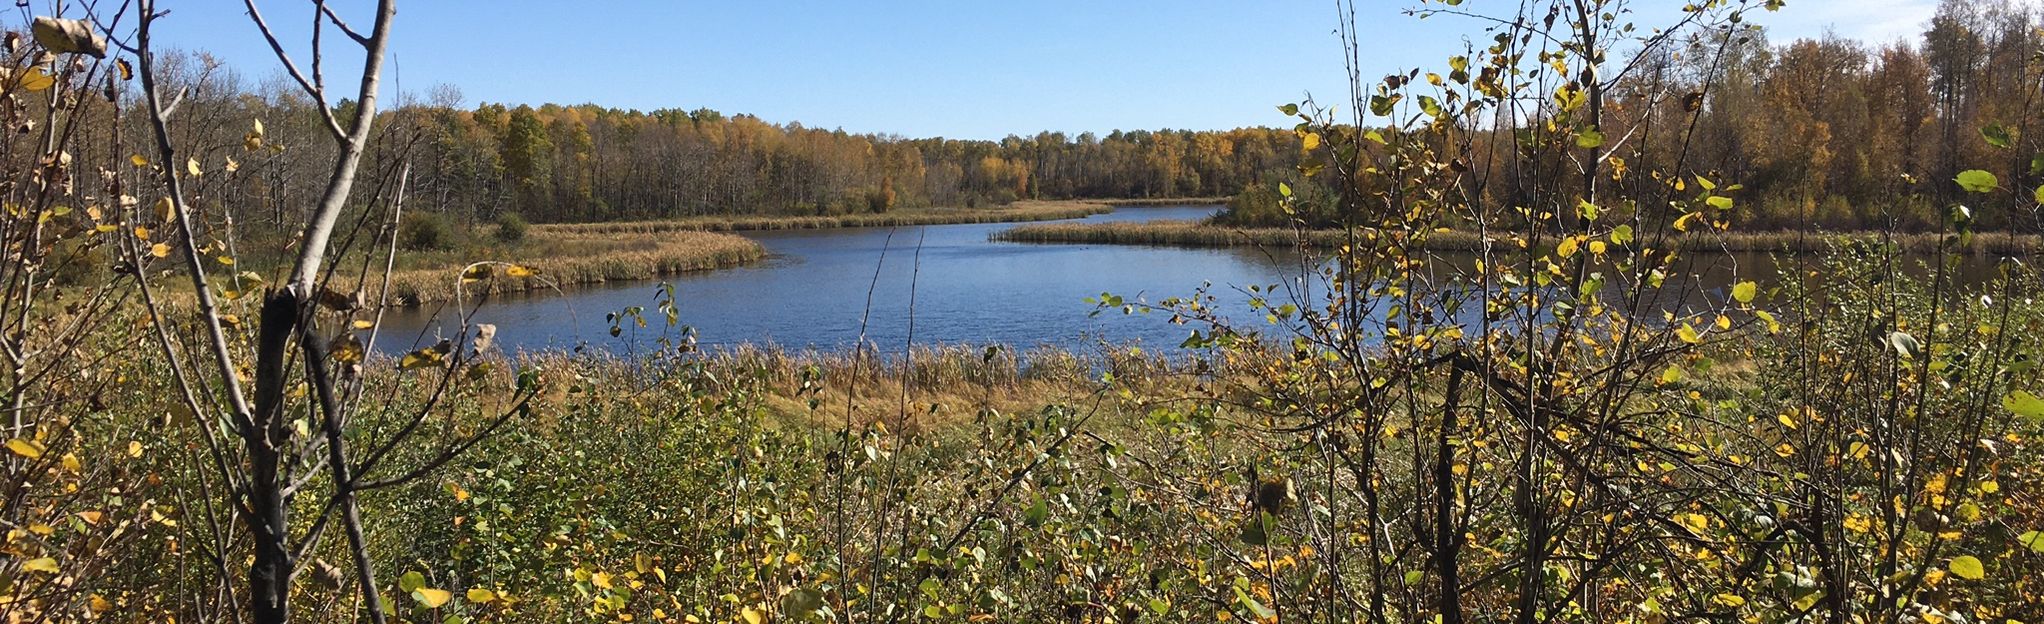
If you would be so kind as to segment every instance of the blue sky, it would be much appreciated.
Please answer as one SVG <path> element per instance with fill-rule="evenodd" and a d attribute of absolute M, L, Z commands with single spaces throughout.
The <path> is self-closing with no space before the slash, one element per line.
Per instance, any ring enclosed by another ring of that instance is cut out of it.
<path fill-rule="evenodd" d="M 1332 0 L 1122 0 L 1003 2 L 985 0 L 844 2 L 628 0 L 407 0 L 399 3 L 391 78 L 405 91 L 421 92 L 438 83 L 457 86 L 467 103 L 594 103 L 623 108 L 708 108 L 849 131 L 985 139 L 1047 130 L 1104 132 L 1116 128 L 1223 128 L 1284 123 L 1273 107 L 1313 93 L 1327 100 L 1345 94 Z M 172 14 L 159 23 L 164 44 L 213 52 L 251 81 L 282 74 L 238 0 L 158 0 Z M 1359 0 L 1368 76 L 1416 66 L 1438 67 L 1478 25 L 1449 18 L 1419 20 L 1401 14 L 1413 1 Z M 1879 40 L 1913 36 L 1934 7 L 1934 0 L 1792 0 L 1783 12 L 1762 17 L 1778 41 L 1835 30 L 1841 35 Z M 303 59 L 310 4 L 301 0 L 260 0 L 258 6 Z M 332 1 L 358 27 L 367 28 L 370 0 Z M 355 64 L 332 56 L 327 75 L 342 76 Z M 1642 10 L 1679 6 L 1671 0 L 1644 0 Z M 1505 5 L 1501 0 L 1471 0 L 1463 6 Z M 336 91 L 352 91 L 352 83 L 337 80 Z"/>

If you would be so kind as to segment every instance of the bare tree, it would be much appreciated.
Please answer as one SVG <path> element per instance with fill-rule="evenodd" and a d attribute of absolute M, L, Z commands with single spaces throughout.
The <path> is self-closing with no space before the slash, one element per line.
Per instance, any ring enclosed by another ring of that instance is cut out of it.
<path fill-rule="evenodd" d="M 362 609 L 372 621 L 383 622 L 385 610 L 363 534 L 357 498 L 361 492 L 411 482 L 467 451 L 524 408 L 527 391 L 473 434 L 446 441 L 411 467 L 398 467 L 391 454 L 427 431 L 422 427 L 446 397 L 456 369 L 472 361 L 486 345 L 488 332 L 472 346 L 445 341 L 405 359 L 406 368 L 440 370 L 420 404 L 408 408 L 381 439 L 367 440 L 359 457 L 351 455 L 349 415 L 361 412 L 363 347 L 345 318 L 365 309 L 362 285 L 347 293 L 334 286 L 335 261 L 369 224 L 383 222 L 370 245 L 388 245 L 392 253 L 403 182 L 389 192 L 385 210 L 364 209 L 339 245 L 333 239 L 350 207 L 361 159 L 371 141 L 395 1 L 380 0 L 368 32 L 357 31 L 322 1 L 314 0 L 310 73 L 294 61 L 252 0 L 244 2 L 248 13 L 293 81 L 313 102 L 334 142 L 330 176 L 299 231 L 296 256 L 283 283 L 263 296 L 252 356 L 238 349 L 207 273 L 202 254 L 206 215 L 194 205 L 187 178 L 199 167 L 172 138 L 171 127 L 179 100 L 163 93 L 151 45 L 152 24 L 163 17 L 152 0 L 141 0 L 136 46 L 146 105 L 160 166 L 153 169 L 166 197 L 183 271 L 189 276 L 204 340 L 192 349 L 210 363 L 187 370 L 169 330 L 166 308 L 144 287 L 163 353 L 177 371 L 183 399 L 195 414 L 219 414 L 238 439 L 220 440 L 208 418 L 199 418 L 214 468 L 254 550 L 247 574 L 248 610 L 254 623 L 288 622 L 293 578 L 315 560 L 311 556 L 337 518 L 344 531 Z M 322 68 L 324 35 L 330 27 L 360 48 L 362 67 L 353 109 L 332 109 Z M 293 500 L 321 481 L 332 486 L 314 517 L 293 521 Z M 298 409 L 317 419 L 317 434 L 292 427 Z M 323 316 L 342 316 L 338 335 L 324 336 L 318 323 Z M 369 252 L 354 283 L 371 284 Z M 243 381 L 241 360 L 253 360 L 252 389 Z M 260 125 L 251 135 L 251 146 L 261 138 Z M 465 338 L 471 314 L 461 315 Z M 206 385 L 208 365 L 217 388 Z M 309 398 L 294 406 L 293 395 Z"/>

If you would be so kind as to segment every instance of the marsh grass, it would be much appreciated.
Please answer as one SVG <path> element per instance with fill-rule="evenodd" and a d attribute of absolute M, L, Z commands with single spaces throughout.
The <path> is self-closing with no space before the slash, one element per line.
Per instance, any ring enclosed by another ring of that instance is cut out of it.
<path fill-rule="evenodd" d="M 1188 355 L 1169 355 L 1124 345 L 1077 350 L 1045 345 L 1025 349 L 957 344 L 913 347 L 906 361 L 900 351 L 791 349 L 780 346 L 746 344 L 673 357 L 630 357 L 592 353 L 572 354 L 552 352 L 520 357 L 520 365 L 535 365 L 557 379 L 552 388 L 568 388 L 581 378 L 618 395 L 644 393 L 631 387 L 658 388 L 661 379 L 679 376 L 693 381 L 712 380 L 709 390 L 718 395 L 754 387 L 765 410 L 778 421 L 808 427 L 839 425 L 849 415 L 856 426 L 900 418 L 919 430 L 939 429 L 968 420 L 987 409 L 1014 414 L 1081 399 L 1109 384 L 1135 395 L 1168 396 L 1211 378 L 1215 369 Z M 904 391 L 909 409 L 902 411 Z"/>
<path fill-rule="evenodd" d="M 1023 225 L 995 233 L 992 239 L 1006 242 L 1105 244 L 1197 247 L 1220 247 L 1237 246 L 1337 248 L 1345 242 L 1345 233 L 1333 230 L 1296 230 L 1280 228 L 1234 228 L 1189 221 L 1160 221 L 1143 223 L 1064 223 Z M 1681 249 L 1741 252 L 1822 253 L 1842 242 L 1892 242 L 1899 250 L 1913 253 L 1937 251 L 1941 236 L 1934 233 L 1917 233 L 1888 236 L 1878 233 L 1840 233 L 1773 231 L 1683 235 L 1673 239 Z M 1972 255 L 2028 255 L 2037 253 L 2044 240 L 2036 235 L 1993 232 L 1976 234 L 1962 249 Z M 1473 251 L 1481 248 L 1482 238 L 1473 232 L 1449 231 L 1429 234 L 1427 249 L 1437 251 Z"/>
<path fill-rule="evenodd" d="M 458 285 L 470 296 L 547 289 L 557 286 L 648 279 L 688 272 L 726 268 L 757 260 L 766 253 L 758 243 L 733 234 L 689 231 L 584 233 L 534 229 L 525 241 L 514 246 L 480 248 L 467 251 L 414 254 L 391 275 L 388 300 L 403 306 L 452 299 Z M 468 263 L 483 261 L 503 262 L 529 268 L 537 273 L 531 277 L 511 277 L 496 269 L 480 280 L 461 283 L 461 271 Z M 374 302 L 382 280 L 379 273 L 368 276 L 364 296 Z M 358 282 L 347 278 L 339 286 L 353 288 Z"/>
<path fill-rule="evenodd" d="M 1225 196 L 1217 196 L 1215 197 L 1144 198 L 1138 198 L 1106 200 L 1107 203 L 1113 206 L 1175 206 L 1198 205 L 1225 205 L 1233 198 Z"/>
<path fill-rule="evenodd" d="M 531 231 L 536 234 L 572 233 L 581 234 L 648 233 L 684 231 L 717 232 L 822 229 L 850 227 L 880 227 L 972 223 L 1020 222 L 1074 219 L 1112 211 L 1108 203 L 1085 201 L 1021 201 L 1006 207 L 979 209 L 944 208 L 905 210 L 884 213 L 852 214 L 829 216 L 714 216 L 667 220 L 599 223 L 551 224 L 533 226 Z"/>

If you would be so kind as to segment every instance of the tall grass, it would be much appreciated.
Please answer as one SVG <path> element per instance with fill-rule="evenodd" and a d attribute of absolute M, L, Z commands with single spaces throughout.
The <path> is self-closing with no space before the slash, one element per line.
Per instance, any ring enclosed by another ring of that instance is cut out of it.
<path fill-rule="evenodd" d="M 880 227 L 972 223 L 1022 222 L 1073 219 L 1112 211 L 1110 204 L 1087 201 L 1025 201 L 1001 208 L 977 209 L 944 208 L 827 216 L 711 216 L 669 220 L 599 223 L 553 224 L 534 226 L 532 232 L 593 234 L 692 231 L 726 232 L 733 231 L 824 229 L 850 227 Z"/>
<path fill-rule="evenodd" d="M 1333 230 L 1296 230 L 1280 228 L 1234 228 L 1187 221 L 1161 221 L 1141 223 L 1067 223 L 1023 225 L 998 232 L 991 237 L 997 241 L 1032 243 L 1071 243 L 1203 247 L 1250 246 L 1335 248 L 1346 242 L 1344 233 Z M 1921 233 L 1886 235 L 1874 232 L 1841 233 L 1770 231 L 1766 232 L 1689 233 L 1672 238 L 1674 247 L 1687 250 L 1716 250 L 1742 252 L 1820 253 L 1841 242 L 1892 243 L 1902 251 L 1916 253 L 1937 251 L 1940 235 L 1933 233 Z M 2044 239 L 2034 235 L 1992 232 L 1976 234 L 1962 249 L 1974 255 L 2027 255 L 2037 253 Z M 1426 248 L 1437 251 L 1473 251 L 1482 247 L 1481 237 L 1474 232 L 1451 231 L 1431 233 Z"/>
<path fill-rule="evenodd" d="M 388 300 L 404 306 L 453 298 L 457 283 L 470 295 L 549 289 L 555 286 L 653 278 L 681 273 L 732 267 L 763 258 L 765 250 L 753 240 L 726 233 L 678 231 L 657 233 L 650 232 L 576 233 L 536 229 L 525 242 L 515 247 L 466 253 L 442 253 L 412 262 L 391 274 Z M 501 261 L 535 270 L 532 277 L 511 277 L 495 269 L 488 277 L 461 284 L 462 267 L 476 261 Z M 381 275 L 371 275 L 363 291 L 373 302 L 381 282 Z M 351 281 L 340 285 L 352 289 L 356 284 Z"/>
<path fill-rule="evenodd" d="M 1231 198 L 1226 196 L 1215 196 L 1213 197 L 1176 197 L 1154 198 L 1138 198 L 1106 200 L 1108 204 L 1115 206 L 1169 206 L 1192 205 L 1218 205 L 1227 204 Z"/>

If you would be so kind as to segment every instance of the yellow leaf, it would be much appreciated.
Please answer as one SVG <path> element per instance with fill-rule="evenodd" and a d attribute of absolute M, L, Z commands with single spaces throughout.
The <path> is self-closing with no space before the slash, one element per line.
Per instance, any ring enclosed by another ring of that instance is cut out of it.
<path fill-rule="evenodd" d="M 28 560 L 23 565 L 23 569 L 31 571 L 43 572 L 51 574 L 55 574 L 59 572 L 59 567 L 55 559 L 47 557 Z"/>
<path fill-rule="evenodd" d="M 136 226 L 133 231 L 134 235 L 140 240 L 145 241 L 149 241 L 151 234 L 149 228 L 142 226 Z"/>
<path fill-rule="evenodd" d="M 434 346 L 411 352 L 402 357 L 399 366 L 403 370 L 411 370 L 439 364 L 444 360 L 444 356 L 452 350 L 452 342 L 444 339 Z"/>
<path fill-rule="evenodd" d="M 45 448 L 41 443 L 31 440 L 19 438 L 15 438 L 6 443 L 7 448 L 16 454 L 29 459 L 38 459 L 44 454 Z"/>
<path fill-rule="evenodd" d="M 147 158 L 140 154 L 132 154 L 129 161 L 136 167 L 145 167 L 149 166 L 149 162 Z"/>
<path fill-rule="evenodd" d="M 42 91 L 51 88 L 55 83 L 54 78 L 40 67 L 32 67 L 22 74 L 19 79 L 19 84 L 24 88 L 30 91 Z"/>
<path fill-rule="evenodd" d="M 156 214 L 159 221 L 167 223 L 171 221 L 175 215 L 175 206 L 169 198 L 160 198 L 151 206 Z"/>
<path fill-rule="evenodd" d="M 97 594 L 93 594 L 88 597 L 88 607 L 91 612 L 95 614 L 100 614 L 112 609 L 113 605 L 101 595 Z"/>
<path fill-rule="evenodd" d="M 328 352 L 335 361 L 343 363 L 354 363 L 363 360 L 364 350 L 360 342 L 352 334 L 342 334 L 334 338 L 328 345 Z"/>
<path fill-rule="evenodd" d="M 74 454 L 67 453 L 62 457 L 61 462 L 64 469 L 70 472 L 77 473 L 82 471 L 82 464 L 78 457 Z"/>
<path fill-rule="evenodd" d="M 453 595 L 450 591 L 445 590 L 421 587 L 413 592 L 414 597 L 419 603 L 428 608 L 439 608 L 451 600 Z"/>
<path fill-rule="evenodd" d="M 536 270 L 520 265 L 511 265 L 505 270 L 505 274 L 510 277 L 519 278 L 530 277 L 537 274 Z"/>
<path fill-rule="evenodd" d="M 763 611 L 750 607 L 745 607 L 741 614 L 746 624 L 764 624 L 766 617 Z"/>
<path fill-rule="evenodd" d="M 151 246 L 150 250 L 150 254 L 158 258 L 164 258 L 170 256 L 171 250 L 167 244 L 162 243 L 156 243 Z"/>
<path fill-rule="evenodd" d="M 486 604 L 495 600 L 497 596 L 490 590 L 482 588 L 472 588 L 467 591 L 465 595 L 469 602 L 480 604 Z"/>
<path fill-rule="evenodd" d="M 81 511 L 76 514 L 81 520 L 90 525 L 97 525 L 104 516 L 103 512 L 97 511 Z"/>
<path fill-rule="evenodd" d="M 1678 337 L 1682 342 L 1690 344 L 1697 344 L 1701 342 L 1700 336 L 1694 328 L 1686 323 L 1678 329 L 1677 333 Z"/>
<path fill-rule="evenodd" d="M 352 324 L 353 328 L 357 330 L 367 330 L 374 327 L 374 322 L 367 320 L 355 320 Z"/>
<path fill-rule="evenodd" d="M 193 177 L 200 177 L 202 174 L 202 170 L 200 164 L 194 157 L 188 160 L 187 167 L 187 173 Z"/>
<path fill-rule="evenodd" d="M 142 444 L 138 441 L 129 441 L 127 448 L 127 455 L 131 458 L 139 458 L 143 454 L 144 448 Z"/>
<path fill-rule="evenodd" d="M 1315 133 L 1306 133 L 1302 138 L 1302 149 L 1310 151 L 1316 149 L 1321 144 L 1321 138 L 1319 134 Z"/>
<path fill-rule="evenodd" d="M 1980 560 L 1970 555 L 1962 555 L 1951 560 L 1947 567 L 1952 574 L 1968 580 L 1981 580 L 1985 574 L 1984 566 Z"/>
<path fill-rule="evenodd" d="M 224 170 L 230 173 L 238 171 L 239 166 L 238 162 L 231 158 L 225 158 Z"/>
<path fill-rule="evenodd" d="M 1741 281 L 1734 285 L 1731 291 L 1732 298 L 1740 303 L 1751 303 L 1757 294 L 1757 284 L 1750 281 Z"/>
<path fill-rule="evenodd" d="M 1556 254 L 1563 258 L 1567 258 L 1572 256 L 1577 252 L 1580 242 L 1576 237 L 1570 237 L 1563 240 L 1557 247 Z"/>

